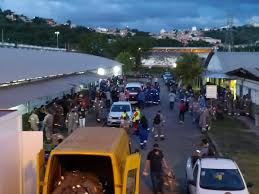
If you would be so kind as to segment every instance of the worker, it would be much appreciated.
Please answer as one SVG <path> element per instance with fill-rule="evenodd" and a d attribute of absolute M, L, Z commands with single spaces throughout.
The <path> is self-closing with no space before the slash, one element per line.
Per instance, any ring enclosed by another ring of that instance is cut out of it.
<path fill-rule="evenodd" d="M 37 109 L 35 107 L 32 111 L 32 113 L 29 118 L 28 123 L 29 121 L 32 130 L 35 131 L 39 131 L 39 119 L 37 114 L 36 113 Z"/>
<path fill-rule="evenodd" d="M 79 116 L 76 110 L 76 108 L 72 108 L 70 112 L 67 114 L 66 125 L 68 130 L 68 134 L 70 134 L 75 130 L 78 128 L 79 120 Z"/>
<path fill-rule="evenodd" d="M 157 141 L 158 137 L 160 137 L 160 140 L 164 140 L 165 136 L 164 138 L 163 127 L 163 123 L 165 123 L 165 121 L 162 114 L 160 110 L 156 113 L 156 114 L 153 120 L 154 134 L 155 141 Z"/>
<path fill-rule="evenodd" d="M 137 135 L 139 134 L 138 123 L 139 123 L 141 114 L 139 109 L 137 106 L 136 109 L 134 113 L 133 112 L 133 117 L 132 120 L 133 124 L 132 127 L 133 125 L 134 134 Z"/>
<path fill-rule="evenodd" d="M 126 110 L 124 110 L 121 115 L 121 122 L 120 127 L 124 129 L 125 129 L 125 130 L 128 134 L 129 126 L 129 120 L 128 122 L 129 118 L 129 117 Z"/>
<path fill-rule="evenodd" d="M 50 110 L 46 110 L 46 115 L 44 119 L 44 127 L 47 141 L 50 142 L 52 141 L 53 127 L 53 116 L 50 112 Z"/>
<path fill-rule="evenodd" d="M 141 118 L 140 122 L 139 123 L 139 131 L 140 145 L 141 149 L 144 149 L 145 148 L 147 143 L 149 130 L 148 123 L 148 122 L 145 116 L 143 115 Z"/>

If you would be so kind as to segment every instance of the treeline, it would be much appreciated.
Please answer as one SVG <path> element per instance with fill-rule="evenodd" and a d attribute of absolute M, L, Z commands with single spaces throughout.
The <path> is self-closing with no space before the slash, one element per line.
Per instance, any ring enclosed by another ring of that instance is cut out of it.
<path fill-rule="evenodd" d="M 234 45 L 247 44 L 255 44 L 257 40 L 258 42 L 259 40 L 259 28 L 247 25 L 245 26 L 233 27 L 232 29 L 233 37 L 233 41 Z M 223 30 L 217 29 L 219 30 L 206 31 L 205 30 L 204 35 L 210 37 L 218 39 L 221 39 L 223 43 L 225 42 L 225 38 L 227 31 L 227 29 L 221 29 Z"/>

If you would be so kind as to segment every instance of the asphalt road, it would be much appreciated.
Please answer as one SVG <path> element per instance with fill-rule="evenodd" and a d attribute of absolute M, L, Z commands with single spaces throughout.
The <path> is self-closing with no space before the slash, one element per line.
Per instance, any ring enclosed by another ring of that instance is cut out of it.
<path fill-rule="evenodd" d="M 170 110 L 169 107 L 168 92 L 163 82 L 160 83 L 161 88 L 160 97 L 161 101 L 161 105 L 154 105 L 146 108 L 142 111 L 144 115 L 148 118 L 150 127 L 152 127 L 152 121 L 156 111 L 160 110 L 164 116 L 166 121 L 164 129 L 165 136 L 166 140 L 157 142 L 164 154 L 166 160 L 169 165 L 173 170 L 175 174 L 178 185 L 177 191 L 165 191 L 165 193 L 177 193 L 182 194 L 186 193 L 185 167 L 187 159 L 191 154 L 201 139 L 201 133 L 192 123 L 191 115 L 188 112 L 186 115 L 184 124 L 179 124 L 178 119 L 178 104 L 175 104 L 174 110 Z M 146 150 L 141 150 L 142 161 L 141 164 L 141 177 L 140 194 L 152 194 L 150 176 L 146 177 L 142 175 L 144 163 L 146 159 L 147 153 L 151 150 L 154 143 L 153 133 L 150 133 L 148 142 Z M 139 139 L 135 136 L 131 136 L 132 141 L 135 148 L 139 148 Z"/>
<path fill-rule="evenodd" d="M 164 154 L 166 160 L 169 165 L 173 170 L 176 176 L 178 186 L 175 191 L 169 191 L 165 190 L 165 194 L 173 193 L 174 194 L 185 194 L 186 192 L 185 167 L 187 159 L 192 153 L 196 146 L 196 145 L 200 143 L 201 137 L 201 133 L 192 123 L 191 115 L 188 112 L 185 116 L 185 124 L 179 124 L 178 119 L 178 104 L 175 104 L 174 110 L 170 110 L 169 107 L 168 93 L 167 89 L 162 81 L 160 82 L 161 90 L 160 94 L 161 104 L 159 105 L 155 105 L 145 108 L 142 112 L 148 119 L 150 127 L 152 127 L 152 121 L 155 114 L 160 109 L 166 121 L 164 129 L 165 139 L 164 141 L 159 141 L 157 142 Z M 147 153 L 151 150 L 154 143 L 153 133 L 150 132 L 146 150 L 140 150 L 142 159 L 141 160 L 141 173 L 140 194 L 152 194 L 150 177 L 148 176 L 146 177 L 142 175 L 144 163 L 147 157 Z M 132 150 L 140 149 L 139 142 L 139 138 L 131 134 Z M 89 116 L 86 121 L 86 126 L 92 126 L 103 125 L 101 124 L 97 124 L 94 120 L 94 115 Z"/>

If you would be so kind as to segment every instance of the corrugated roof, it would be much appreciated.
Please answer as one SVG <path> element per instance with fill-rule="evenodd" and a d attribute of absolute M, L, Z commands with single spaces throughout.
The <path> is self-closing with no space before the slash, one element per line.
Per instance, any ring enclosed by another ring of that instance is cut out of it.
<path fill-rule="evenodd" d="M 6 48 L 0 48 L 0 83 L 2 83 L 29 78 L 42 77 L 44 76 L 61 74 L 78 72 L 82 71 L 93 70 L 100 68 L 110 68 L 116 65 L 122 65 L 115 61 L 105 58 L 86 54 L 67 52 L 55 52 L 51 51 L 31 50 L 24 49 Z"/>
<path fill-rule="evenodd" d="M 253 70 L 256 70 L 256 68 L 259 68 L 259 52 L 215 52 L 210 61 L 208 65 L 208 71 L 215 72 L 225 73 L 241 68 Z"/>
<path fill-rule="evenodd" d="M 14 107 L 18 105 L 23 104 L 29 101 L 34 100 L 38 98 L 49 96 L 56 95 L 61 92 L 71 89 L 74 85 L 78 85 L 95 81 L 98 81 L 101 77 L 96 74 L 92 73 L 86 73 L 88 74 L 84 74 L 64 77 L 57 79 L 42 81 L 35 82 L 9 87 L 0 88 L 0 108 L 9 108 Z"/>

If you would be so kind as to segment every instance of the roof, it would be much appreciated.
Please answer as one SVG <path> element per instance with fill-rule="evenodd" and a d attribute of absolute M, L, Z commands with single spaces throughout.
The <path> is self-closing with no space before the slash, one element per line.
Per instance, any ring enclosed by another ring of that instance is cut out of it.
<path fill-rule="evenodd" d="M 121 64 L 115 61 L 105 58 L 87 54 L 68 52 L 61 52 L 47 51 L 26 49 L 8 48 L 0 48 L 0 65 L 1 69 L 0 74 L 0 83 L 2 83 L 29 78 L 42 77 L 51 75 L 64 74 L 68 74 L 76 72 L 86 71 L 91 70 L 95 70 L 99 68 L 110 68 Z"/>
<path fill-rule="evenodd" d="M 89 82 L 98 81 L 101 77 L 96 74 L 92 73 L 88 73 L 86 74 L 76 75 L 63 77 L 58 79 L 48 80 L 44 81 L 40 81 L 24 84 L 19 85 L 11 87 L 6 87 L 0 88 L 0 92 L 1 96 L 0 101 L 0 108 L 10 108 L 27 102 L 35 99 L 44 97 L 49 96 L 56 95 L 67 90 L 70 90 L 74 85 L 78 85 Z"/>
<path fill-rule="evenodd" d="M 224 158 L 202 158 L 201 161 L 201 168 L 216 169 L 237 169 L 237 167 L 234 161 L 230 159 Z"/>
<path fill-rule="evenodd" d="M 259 68 L 259 52 L 215 52 L 208 64 L 208 71 L 215 72 L 226 73 L 240 68 L 251 69 Z"/>
<path fill-rule="evenodd" d="M 59 145 L 55 148 L 54 152 L 75 151 L 82 152 L 86 151 L 89 153 L 105 153 L 109 154 L 109 153 L 113 152 L 116 147 L 120 142 L 122 135 L 126 135 L 124 130 L 120 128 L 104 127 L 89 127 L 85 128 L 79 128 L 76 130 L 69 136 Z"/>
<path fill-rule="evenodd" d="M 140 86 L 141 88 L 142 84 L 139 82 L 129 82 L 131 83 L 127 83 L 126 87 L 139 87 Z"/>
<path fill-rule="evenodd" d="M 0 117 L 4 116 L 10 113 L 14 112 L 14 110 L 4 110 L 0 109 Z"/>

